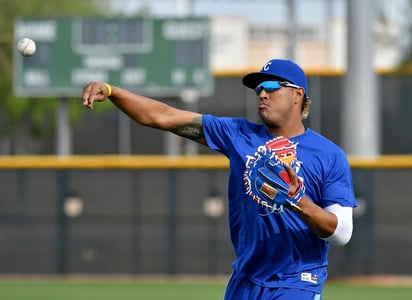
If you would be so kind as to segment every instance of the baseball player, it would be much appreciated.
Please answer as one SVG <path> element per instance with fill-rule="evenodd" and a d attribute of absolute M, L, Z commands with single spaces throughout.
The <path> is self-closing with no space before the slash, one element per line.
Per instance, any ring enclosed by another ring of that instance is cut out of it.
<path fill-rule="evenodd" d="M 233 266 L 233 272 L 227 285 L 224 300 L 278 299 L 285 300 L 318 300 L 322 298 L 322 291 L 327 275 L 327 257 L 330 244 L 345 245 L 350 240 L 352 233 L 352 214 L 355 203 L 350 168 L 345 154 L 338 146 L 304 125 L 303 120 L 309 113 L 310 102 L 306 75 L 299 65 L 289 60 L 273 59 L 265 64 L 259 72 L 249 73 L 241 79 L 245 86 L 255 90 L 257 98 L 256 104 L 262 124 L 257 124 L 242 118 L 220 117 L 177 109 L 160 102 L 105 83 L 91 82 L 84 87 L 82 97 L 83 105 L 92 109 L 94 103 L 108 98 L 131 118 L 142 125 L 169 131 L 202 144 L 228 157 L 230 161 L 230 172 L 228 196 L 230 234 L 236 256 Z"/>

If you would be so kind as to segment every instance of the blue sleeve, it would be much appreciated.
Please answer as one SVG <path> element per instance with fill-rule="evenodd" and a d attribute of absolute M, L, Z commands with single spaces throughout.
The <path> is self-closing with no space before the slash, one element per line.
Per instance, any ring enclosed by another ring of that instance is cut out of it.
<path fill-rule="evenodd" d="M 353 191 L 353 185 L 351 171 L 349 164 L 347 160 L 346 156 L 343 151 L 339 151 L 334 153 L 335 154 L 329 163 L 330 163 L 330 167 L 324 179 L 322 187 L 322 199 L 324 202 L 324 207 L 337 203 L 343 206 L 356 207 L 356 203 L 355 198 Z"/>
<path fill-rule="evenodd" d="M 207 144 L 210 149 L 214 150 L 226 155 L 230 152 L 230 148 L 233 147 L 232 138 L 237 130 L 238 126 L 235 118 L 219 117 L 208 115 L 203 115 L 202 118 L 203 130 Z"/>

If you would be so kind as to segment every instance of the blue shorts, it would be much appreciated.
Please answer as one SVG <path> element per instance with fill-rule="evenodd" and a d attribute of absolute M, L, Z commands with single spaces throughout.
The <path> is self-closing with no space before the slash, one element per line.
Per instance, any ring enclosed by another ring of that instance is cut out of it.
<path fill-rule="evenodd" d="M 234 278 L 232 277 L 229 281 L 225 293 L 224 300 L 322 300 L 322 295 L 317 293 L 303 290 L 299 289 L 287 288 L 271 288 L 259 286 L 256 285 L 246 278 Z"/>

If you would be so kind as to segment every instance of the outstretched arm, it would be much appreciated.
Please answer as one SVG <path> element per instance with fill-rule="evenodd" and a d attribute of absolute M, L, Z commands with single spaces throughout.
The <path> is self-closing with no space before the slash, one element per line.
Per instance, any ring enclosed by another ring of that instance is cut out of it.
<path fill-rule="evenodd" d="M 114 86 L 107 86 L 106 84 L 98 82 L 91 82 L 83 88 L 82 100 L 84 106 L 92 109 L 95 102 L 101 102 L 109 98 L 115 105 L 132 119 L 142 125 L 163 130 L 172 132 L 180 136 L 191 139 L 199 143 L 206 145 L 202 127 L 202 115 L 198 113 L 177 109 L 159 101 L 136 94 L 124 89 Z"/>

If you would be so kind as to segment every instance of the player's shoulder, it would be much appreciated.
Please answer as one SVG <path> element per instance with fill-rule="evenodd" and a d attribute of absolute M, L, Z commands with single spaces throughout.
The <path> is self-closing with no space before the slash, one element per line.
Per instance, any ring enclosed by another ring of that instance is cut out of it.
<path fill-rule="evenodd" d="M 253 129 L 260 128 L 262 125 L 252 122 L 243 117 L 229 117 L 225 116 L 225 117 L 218 116 L 207 114 L 203 114 L 202 116 L 202 120 L 203 124 L 208 123 L 212 123 L 235 127 L 240 128 L 248 128 Z"/>
<path fill-rule="evenodd" d="M 241 117 L 221 116 L 209 114 L 202 114 L 202 119 L 210 121 L 210 120 L 218 122 L 225 122 L 244 123 L 253 123 L 249 121 L 246 118 L 242 117 Z"/>
<path fill-rule="evenodd" d="M 321 148 L 326 149 L 334 150 L 339 152 L 343 151 L 341 147 L 331 140 L 323 135 L 309 128 L 306 130 L 305 141 L 307 143 L 311 143 L 312 145 L 316 145 Z"/>
<path fill-rule="evenodd" d="M 346 160 L 346 155 L 343 149 L 337 144 L 331 140 L 319 133 L 311 129 L 307 129 L 307 130 L 303 136 L 299 141 L 299 146 L 302 150 L 310 153 L 315 156 L 319 157 L 323 161 L 331 161 L 331 162 L 339 160 Z"/>

